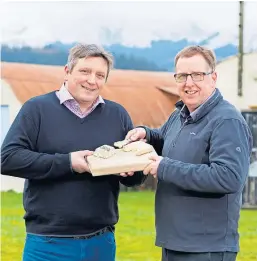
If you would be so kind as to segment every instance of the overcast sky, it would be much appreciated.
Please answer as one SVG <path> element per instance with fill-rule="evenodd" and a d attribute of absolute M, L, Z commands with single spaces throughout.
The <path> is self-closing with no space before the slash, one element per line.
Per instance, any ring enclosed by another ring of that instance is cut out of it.
<path fill-rule="evenodd" d="M 217 45 L 232 41 L 236 42 L 238 35 L 238 20 L 239 2 L 233 2 L 152 2 L 154 1 L 146 2 L 91 2 L 87 1 L 81 2 L 56 2 L 52 1 L 44 2 L 20 2 L 4 3 L 1 7 L 2 40 L 4 43 L 27 44 L 35 46 L 40 46 L 58 40 L 68 43 L 76 41 L 100 43 L 101 44 L 110 44 L 119 42 L 126 45 L 147 46 L 151 40 L 165 39 L 176 40 L 183 38 L 187 38 L 191 40 L 200 40 L 209 35 L 217 31 L 222 34 L 212 43 Z M 257 2 L 245 2 L 245 41 L 247 46 L 253 42 L 257 45 Z"/>

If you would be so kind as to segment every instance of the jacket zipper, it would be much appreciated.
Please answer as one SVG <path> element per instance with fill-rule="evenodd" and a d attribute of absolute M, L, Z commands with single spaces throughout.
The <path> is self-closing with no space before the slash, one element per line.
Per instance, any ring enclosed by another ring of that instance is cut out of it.
<path fill-rule="evenodd" d="M 188 122 L 188 117 L 182 125 L 178 133 L 172 143 L 172 148 L 174 148 L 176 144 L 176 142 L 183 128 L 186 126 Z"/>

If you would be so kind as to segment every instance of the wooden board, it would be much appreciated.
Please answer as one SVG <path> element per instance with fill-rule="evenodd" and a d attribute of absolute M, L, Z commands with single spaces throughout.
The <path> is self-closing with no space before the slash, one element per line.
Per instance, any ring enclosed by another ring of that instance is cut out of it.
<path fill-rule="evenodd" d="M 136 152 L 124 152 L 124 151 L 120 149 L 116 149 L 116 153 L 115 155 L 111 157 L 106 159 L 100 158 L 93 156 L 88 156 L 87 158 L 89 165 L 89 167 L 93 176 L 99 176 L 103 175 L 118 174 L 123 172 L 136 171 L 142 171 L 151 161 L 150 159 L 149 161 L 149 156 L 153 155 L 157 155 L 157 154 L 153 148 L 152 152 L 139 156 L 136 155 Z"/>

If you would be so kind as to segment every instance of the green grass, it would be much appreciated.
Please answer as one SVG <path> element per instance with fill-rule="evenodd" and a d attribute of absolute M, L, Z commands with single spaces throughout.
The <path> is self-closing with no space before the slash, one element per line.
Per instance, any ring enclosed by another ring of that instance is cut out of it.
<path fill-rule="evenodd" d="M 126 193 L 121 193 L 120 200 L 120 220 L 116 228 L 117 254 L 117 261 L 153 261 L 160 260 L 160 249 L 154 246 L 155 233 L 154 228 L 154 192 L 128 192 Z M 24 227 L 24 223 L 22 218 L 24 213 L 22 205 L 22 194 L 18 194 L 11 192 L 1 192 L 2 200 L 1 208 L 2 226 L 1 240 L 2 248 L 2 261 L 17 261 L 21 259 L 25 233 Z M 242 210 L 240 222 L 240 239 L 241 251 L 236 261 L 250 261 L 257 260 L 257 210 Z"/>

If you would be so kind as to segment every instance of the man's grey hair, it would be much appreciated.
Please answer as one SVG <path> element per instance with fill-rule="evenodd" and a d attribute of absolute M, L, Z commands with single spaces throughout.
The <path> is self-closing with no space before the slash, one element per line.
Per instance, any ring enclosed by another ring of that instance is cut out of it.
<path fill-rule="evenodd" d="M 73 69 L 79 59 L 91 57 L 102 57 L 106 62 L 108 67 L 106 79 L 108 76 L 110 71 L 113 67 L 113 58 L 112 54 L 105 51 L 102 47 L 95 44 L 85 44 L 79 43 L 70 49 L 67 63 L 67 67 L 71 73 Z"/>
<path fill-rule="evenodd" d="M 201 55 L 205 60 L 208 64 L 210 68 L 214 71 L 216 67 L 216 57 L 214 51 L 206 47 L 197 45 L 195 46 L 190 46 L 186 47 L 179 52 L 176 56 L 174 62 L 176 67 L 177 61 L 178 63 L 179 58 L 188 58 L 192 57 L 196 55 Z"/>

